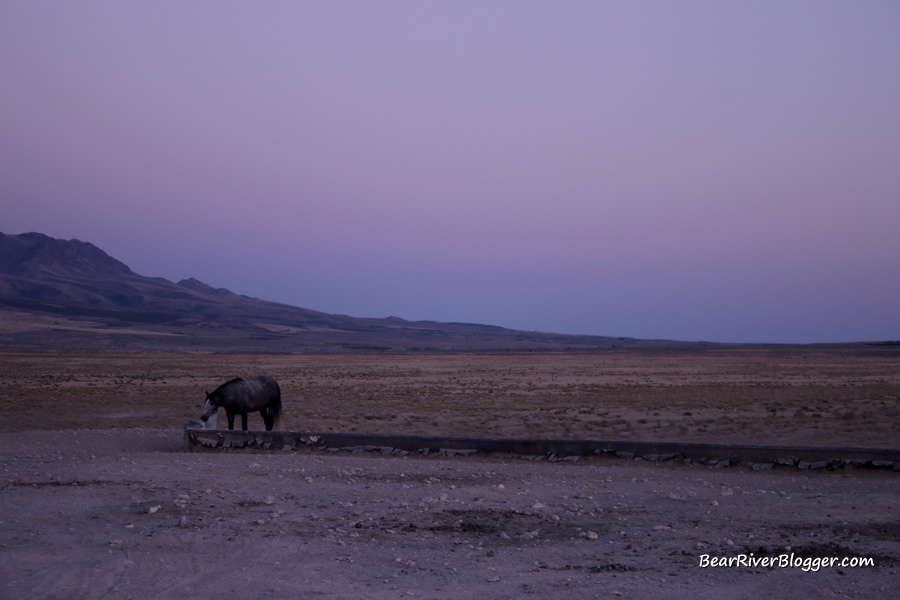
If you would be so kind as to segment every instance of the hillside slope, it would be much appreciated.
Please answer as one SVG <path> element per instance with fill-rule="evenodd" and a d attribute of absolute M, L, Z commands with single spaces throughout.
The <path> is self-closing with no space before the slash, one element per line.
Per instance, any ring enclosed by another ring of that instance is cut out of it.
<path fill-rule="evenodd" d="M 239 295 L 222 288 L 214 288 L 193 278 L 174 283 L 163 278 L 143 277 L 92 244 L 76 240 L 60 240 L 38 233 L 16 235 L 0 234 L 0 347 L 45 348 L 100 348 L 238 350 L 270 351 L 405 350 L 542 349 L 656 345 L 663 343 L 630 339 L 524 332 L 486 325 L 426 321 L 412 322 L 395 317 L 380 319 L 335 315 Z"/>

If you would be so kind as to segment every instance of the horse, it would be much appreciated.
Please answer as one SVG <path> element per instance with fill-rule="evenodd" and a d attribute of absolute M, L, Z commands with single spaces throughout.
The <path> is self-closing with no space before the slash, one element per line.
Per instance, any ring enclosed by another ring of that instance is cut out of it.
<path fill-rule="evenodd" d="M 206 401 L 203 413 L 200 418 L 205 424 L 220 408 L 224 406 L 228 420 L 228 429 L 233 431 L 235 414 L 240 414 L 242 419 L 242 429 L 246 431 L 248 427 L 248 413 L 259 411 L 265 423 L 266 431 L 271 431 L 281 417 L 282 409 L 280 388 L 278 384 L 273 378 L 266 376 L 261 376 L 249 381 L 240 378 L 236 378 L 221 385 L 212 393 L 206 392 Z"/>

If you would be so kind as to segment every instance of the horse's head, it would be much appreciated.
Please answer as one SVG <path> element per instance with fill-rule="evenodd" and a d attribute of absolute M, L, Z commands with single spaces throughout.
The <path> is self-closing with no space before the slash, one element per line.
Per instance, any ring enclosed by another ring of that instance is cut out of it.
<path fill-rule="evenodd" d="M 207 390 L 206 395 L 206 399 L 203 412 L 200 418 L 204 423 L 212 416 L 216 414 L 219 407 L 217 401 L 217 397 L 215 393 L 211 394 Z"/>

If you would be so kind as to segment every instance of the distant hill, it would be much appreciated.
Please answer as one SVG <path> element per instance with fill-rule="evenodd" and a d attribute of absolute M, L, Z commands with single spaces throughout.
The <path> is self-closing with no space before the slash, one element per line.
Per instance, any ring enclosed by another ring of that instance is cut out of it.
<path fill-rule="evenodd" d="M 593 348 L 623 346 L 669 345 L 675 343 L 595 336 L 581 336 L 519 331 L 487 325 L 409 321 L 394 317 L 379 319 L 335 315 L 239 295 L 222 288 L 214 288 L 193 278 L 174 283 L 165 279 L 144 277 L 92 244 L 76 240 L 59 240 L 36 232 L 17 235 L 0 234 L 0 347 L 41 348 L 107 348 L 240 351 L 469 350 Z"/>

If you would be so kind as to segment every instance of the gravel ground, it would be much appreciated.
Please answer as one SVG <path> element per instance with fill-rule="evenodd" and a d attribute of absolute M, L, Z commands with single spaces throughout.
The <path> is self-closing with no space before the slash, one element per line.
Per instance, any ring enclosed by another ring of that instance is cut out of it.
<path fill-rule="evenodd" d="M 880 470 L 801 471 L 786 467 L 768 471 L 635 461 L 603 457 L 555 463 L 496 456 L 437 458 L 315 451 L 182 451 L 182 431 L 133 429 L 0 432 L 0 598 L 173 598 L 225 596 L 237 598 L 523 598 L 690 598 L 900 598 L 900 473 Z M 743 555 L 764 561 L 797 560 L 800 566 L 743 565 L 701 568 L 703 560 L 738 559 Z M 821 565 L 829 558 L 872 558 L 875 566 Z"/>

